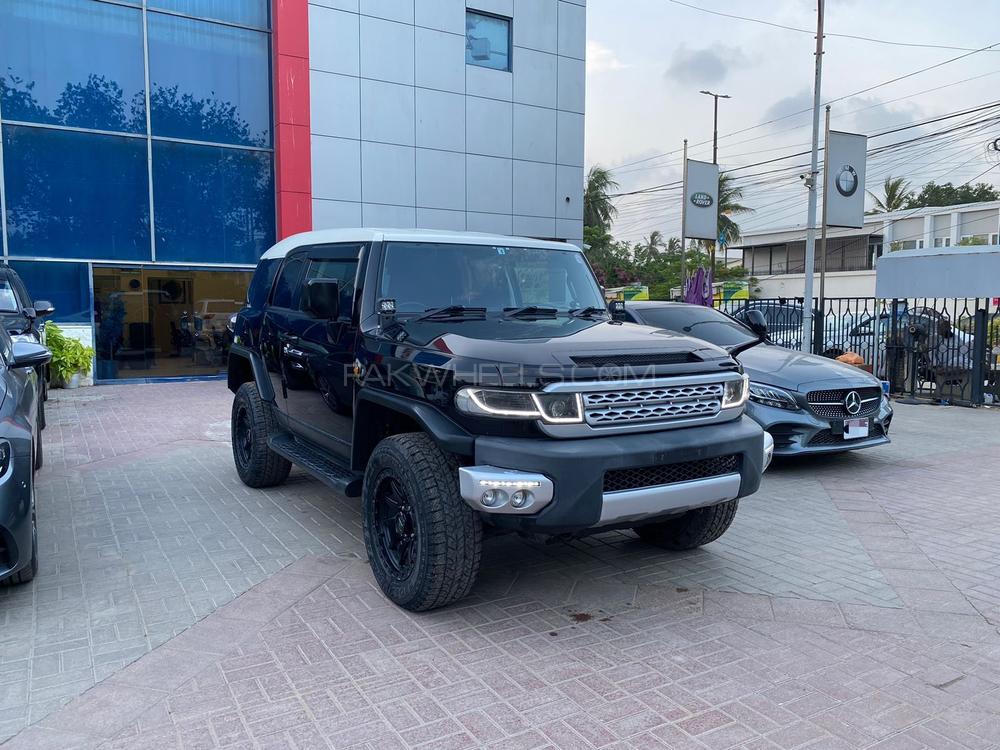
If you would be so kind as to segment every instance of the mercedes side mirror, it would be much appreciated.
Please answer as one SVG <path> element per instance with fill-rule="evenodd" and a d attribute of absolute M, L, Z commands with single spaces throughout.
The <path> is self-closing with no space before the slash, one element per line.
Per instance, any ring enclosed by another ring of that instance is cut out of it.
<path fill-rule="evenodd" d="M 332 279 L 312 279 L 307 282 L 304 292 L 304 309 L 313 316 L 319 319 L 333 320 L 339 317 L 340 311 L 340 298 L 339 281 Z"/>
<path fill-rule="evenodd" d="M 11 368 L 35 368 L 49 363 L 52 355 L 48 348 L 39 344 L 27 341 L 18 341 L 13 343 L 13 354 L 11 362 Z"/>
<path fill-rule="evenodd" d="M 768 334 L 768 325 L 765 317 L 759 309 L 752 308 L 745 311 L 742 317 L 743 321 L 754 334 L 761 340 L 766 339 Z"/>

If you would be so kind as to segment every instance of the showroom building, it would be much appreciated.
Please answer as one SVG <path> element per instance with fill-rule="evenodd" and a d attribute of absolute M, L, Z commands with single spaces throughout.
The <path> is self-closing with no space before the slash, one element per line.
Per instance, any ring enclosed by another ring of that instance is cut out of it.
<path fill-rule="evenodd" d="M 582 241 L 585 59 L 585 0 L 155 0 L 4 0 L 0 8 L 0 221 L 4 261 L 21 274 L 33 296 L 55 302 L 57 323 L 96 347 L 96 380 L 210 376 L 225 366 L 225 321 L 241 306 L 255 261 L 275 240 L 301 231 L 342 226 L 397 226 L 480 231 Z"/>

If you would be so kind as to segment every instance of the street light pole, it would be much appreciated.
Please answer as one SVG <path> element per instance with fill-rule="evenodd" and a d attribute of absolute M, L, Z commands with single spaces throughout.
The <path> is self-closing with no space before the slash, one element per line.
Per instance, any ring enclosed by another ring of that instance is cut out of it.
<path fill-rule="evenodd" d="M 807 218 L 807 230 L 804 265 L 804 283 L 803 322 L 801 348 L 802 352 L 811 352 L 813 337 L 813 295 L 815 260 L 815 250 L 817 207 L 818 158 L 822 69 L 824 16 L 824 0 L 817 0 L 818 6 L 815 65 L 811 160 L 810 173 L 806 181 L 809 192 Z"/>
<path fill-rule="evenodd" d="M 699 93 L 713 97 L 714 102 L 713 133 L 713 164 L 718 164 L 717 158 L 718 154 L 718 102 L 720 98 L 728 99 L 732 97 L 725 94 L 717 94 L 707 90 L 701 90 Z M 716 262 L 716 252 L 718 244 L 718 237 L 713 244 L 712 249 L 711 261 L 710 265 L 712 274 L 712 279 L 714 284 L 714 278 Z"/>

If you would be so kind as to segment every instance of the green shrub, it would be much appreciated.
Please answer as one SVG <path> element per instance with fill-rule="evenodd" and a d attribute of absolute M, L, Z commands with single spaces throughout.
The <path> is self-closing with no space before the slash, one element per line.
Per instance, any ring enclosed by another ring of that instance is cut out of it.
<path fill-rule="evenodd" d="M 86 347 L 76 339 L 66 336 L 63 332 L 55 323 L 48 321 L 45 325 L 45 337 L 46 345 L 52 353 L 52 359 L 49 366 L 54 380 L 61 383 L 69 381 L 75 373 L 79 373 L 85 376 L 90 373 L 95 350 L 91 347 Z"/>

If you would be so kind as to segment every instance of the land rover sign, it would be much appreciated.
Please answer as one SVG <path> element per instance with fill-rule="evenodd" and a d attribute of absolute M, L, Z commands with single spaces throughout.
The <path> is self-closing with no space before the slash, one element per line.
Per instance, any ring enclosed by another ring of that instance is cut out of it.
<path fill-rule="evenodd" d="M 718 165 L 689 159 L 686 166 L 684 220 L 683 234 L 685 238 L 715 240 L 718 234 L 718 211 L 717 203 L 719 172 Z"/>

